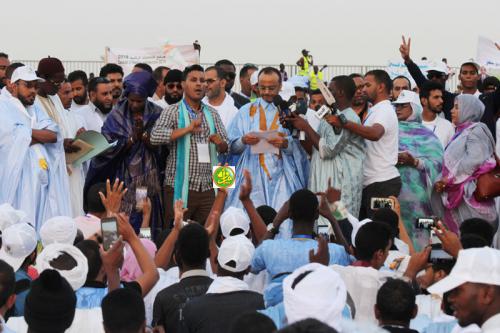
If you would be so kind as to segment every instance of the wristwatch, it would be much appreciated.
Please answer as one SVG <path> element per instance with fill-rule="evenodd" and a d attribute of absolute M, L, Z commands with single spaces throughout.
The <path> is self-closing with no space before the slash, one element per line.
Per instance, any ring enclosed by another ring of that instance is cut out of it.
<path fill-rule="evenodd" d="M 339 120 L 342 126 L 345 126 L 346 125 L 348 121 L 344 114 L 339 114 L 341 115 L 338 115 Z"/>
<path fill-rule="evenodd" d="M 267 227 L 267 231 L 273 234 L 273 235 L 277 235 L 279 232 L 279 228 L 275 228 L 275 227 L 271 222 Z"/>

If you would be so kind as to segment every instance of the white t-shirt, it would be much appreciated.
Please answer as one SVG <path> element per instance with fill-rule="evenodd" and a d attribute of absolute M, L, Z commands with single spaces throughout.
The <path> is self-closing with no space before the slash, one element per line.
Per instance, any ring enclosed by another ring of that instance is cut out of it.
<path fill-rule="evenodd" d="M 440 141 L 444 150 L 452 138 L 455 133 L 455 129 L 451 122 L 446 119 L 437 116 L 434 120 L 429 122 L 422 120 L 422 124 L 436 135 Z"/>
<path fill-rule="evenodd" d="M 222 104 L 218 106 L 213 105 L 208 101 L 208 97 L 205 96 L 202 101 L 204 103 L 214 108 L 218 112 L 222 122 L 224 126 L 227 130 L 231 122 L 239 110 L 234 105 L 234 100 L 229 94 L 225 93 L 225 98 Z"/>
<path fill-rule="evenodd" d="M 398 158 L 399 134 L 398 120 L 394 109 L 389 100 L 384 100 L 371 107 L 363 125 L 370 126 L 377 124 L 383 126 L 385 131 L 383 136 L 377 141 L 372 141 L 365 139 L 366 147 L 366 155 L 364 165 L 364 171 L 363 188 L 373 183 L 386 181 L 400 176 L 399 172 L 396 166 Z"/>

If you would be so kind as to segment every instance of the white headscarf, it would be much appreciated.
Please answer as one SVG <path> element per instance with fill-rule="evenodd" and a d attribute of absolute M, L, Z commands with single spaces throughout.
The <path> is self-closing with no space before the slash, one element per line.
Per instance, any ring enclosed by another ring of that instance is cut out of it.
<path fill-rule="evenodd" d="M 41 273 L 47 269 L 54 269 L 50 264 L 51 261 L 59 257 L 64 253 L 66 253 L 72 257 L 78 264 L 71 270 L 62 270 L 56 269 L 61 275 L 65 278 L 75 291 L 82 287 L 85 283 L 88 271 L 88 261 L 84 254 L 77 248 L 74 245 L 54 243 L 46 246 L 37 258 L 36 263 L 36 267 L 39 273 Z"/>
<path fill-rule="evenodd" d="M 40 232 L 40 236 L 42 243 L 44 247 L 54 243 L 59 243 L 73 245 L 75 239 L 77 234 L 77 228 L 76 223 L 71 217 L 65 216 L 57 216 L 49 219 L 41 226 Z"/>
<path fill-rule="evenodd" d="M 340 329 L 340 323 L 342 319 L 342 312 L 345 306 L 347 294 L 346 287 L 340 275 L 330 268 L 326 266 L 316 263 L 311 263 L 297 269 L 283 280 L 283 301 L 287 320 L 289 324 L 308 318 L 314 318 L 338 330 Z M 311 270 L 310 273 L 292 287 L 296 279 L 302 274 Z"/>

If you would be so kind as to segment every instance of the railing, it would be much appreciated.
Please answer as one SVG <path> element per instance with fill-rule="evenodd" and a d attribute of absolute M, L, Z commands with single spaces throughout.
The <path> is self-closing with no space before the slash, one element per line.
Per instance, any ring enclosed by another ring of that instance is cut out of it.
<path fill-rule="evenodd" d="M 383 65 L 328 65 L 323 71 L 325 80 L 340 75 L 348 75 L 352 73 L 356 73 L 363 74 L 374 69 L 383 69 L 387 66 Z M 92 73 L 97 76 L 104 63 L 103 61 L 76 61 L 70 60 L 68 61 L 63 61 L 64 66 L 67 74 L 75 70 L 83 70 L 88 74 Z M 448 81 L 447 85 L 449 90 L 453 91 L 456 89 L 458 82 L 458 75 L 452 75 Z M 285 69 L 289 76 L 290 77 L 294 75 L 298 72 L 298 65 L 285 65 Z M 37 60 L 18 60 L 15 62 L 21 62 L 27 65 L 29 65 L 36 69 L 38 62 Z M 257 67 L 261 68 L 270 66 L 279 68 L 279 64 L 256 64 Z M 238 78 L 235 81 L 234 90 L 239 91 L 240 86 Z M 244 64 L 236 64 L 236 73 L 238 74 Z M 214 64 L 208 63 L 202 63 L 201 65 L 205 67 Z M 458 68 L 452 68 L 456 74 L 458 72 Z"/>

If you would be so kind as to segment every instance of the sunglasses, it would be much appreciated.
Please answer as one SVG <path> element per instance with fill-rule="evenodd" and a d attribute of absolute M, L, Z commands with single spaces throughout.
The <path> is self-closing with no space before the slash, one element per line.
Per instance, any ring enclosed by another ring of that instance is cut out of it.
<path fill-rule="evenodd" d="M 236 77 L 236 73 L 232 72 L 226 72 L 225 74 L 226 78 L 230 80 L 234 80 Z"/>
<path fill-rule="evenodd" d="M 432 73 L 428 73 L 427 76 L 428 79 L 439 78 L 444 78 L 445 76 L 445 74 L 436 72 L 430 72 Z"/>
<path fill-rule="evenodd" d="M 182 85 L 179 83 L 169 83 L 165 86 L 167 86 L 167 88 L 171 89 L 178 88 L 176 89 L 180 90 L 182 89 Z"/>

